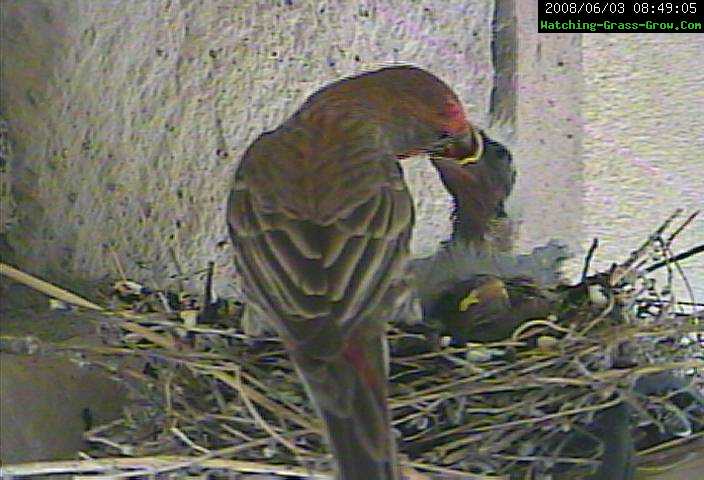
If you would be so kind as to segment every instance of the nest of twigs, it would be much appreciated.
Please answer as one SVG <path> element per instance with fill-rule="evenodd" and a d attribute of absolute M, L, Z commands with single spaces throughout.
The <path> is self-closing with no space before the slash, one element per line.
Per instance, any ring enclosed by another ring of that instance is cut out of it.
<path fill-rule="evenodd" d="M 600 434 L 599 418 L 622 407 L 637 447 L 645 454 L 703 437 L 702 386 L 704 382 L 701 304 L 678 302 L 674 295 L 673 280 L 681 271 L 671 250 L 672 240 L 690 220 L 673 229 L 673 216 L 625 261 L 594 277 L 585 275 L 581 284 L 552 290 L 553 308 L 549 315 L 520 324 L 507 339 L 499 342 L 436 347 L 425 335 L 399 324 L 388 332 L 392 357 L 390 407 L 403 463 L 436 478 L 534 478 L 557 473 L 563 478 L 582 478 L 598 470 L 609 435 Z M 130 386 L 136 398 L 120 420 L 91 429 L 86 435 L 93 448 L 83 454 L 85 461 L 53 472 L 89 472 L 125 476 L 249 472 L 268 473 L 294 477 L 329 470 L 329 459 L 319 423 L 283 347 L 276 338 L 250 338 L 229 321 L 239 304 L 209 302 L 209 313 L 197 305 L 198 315 L 189 314 L 195 305 L 182 309 L 162 293 L 135 292 L 128 309 L 117 309 L 101 319 L 104 346 L 80 349 L 81 359 L 110 370 Z M 664 284 L 658 284 L 653 278 L 655 269 L 668 272 Z M 647 387 L 648 382 L 661 384 L 662 388 Z M 135 313 L 135 301 L 145 313 Z"/>

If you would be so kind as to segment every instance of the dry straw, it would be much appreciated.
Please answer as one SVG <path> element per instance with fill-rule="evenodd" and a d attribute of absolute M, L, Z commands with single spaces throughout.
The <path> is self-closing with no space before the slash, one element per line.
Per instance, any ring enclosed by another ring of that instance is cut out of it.
<path fill-rule="evenodd" d="M 602 412 L 627 404 L 640 429 L 678 430 L 679 437 L 641 451 L 641 463 L 660 450 L 703 441 L 701 410 L 680 405 L 675 396 L 685 390 L 702 394 L 702 306 L 694 301 L 680 302 L 674 297 L 674 278 L 684 274 L 671 250 L 672 241 L 694 216 L 672 228 L 679 211 L 658 228 L 627 260 L 600 274 L 589 276 L 586 264 L 582 284 L 550 292 L 554 301 L 552 315 L 520 325 L 506 341 L 439 348 L 429 340 L 401 325 L 389 331 L 392 359 L 391 409 L 404 464 L 432 477 L 489 479 L 534 478 L 555 470 L 580 478 L 598 467 L 604 443 L 589 427 Z M 35 343 L 34 352 L 69 355 L 105 368 L 128 385 L 135 399 L 122 418 L 86 432 L 92 450 L 81 453 L 83 460 L 2 466 L 2 476 L 74 474 L 81 478 L 180 477 L 186 475 L 260 473 L 289 477 L 327 478 L 329 463 L 318 422 L 281 344 L 274 338 L 249 338 L 236 326 L 203 317 L 188 325 L 171 309 L 139 314 L 129 308 L 110 310 L 3 264 L 0 272 L 64 302 L 99 311 L 105 343 L 100 346 L 63 346 Z M 687 385 L 676 392 L 644 393 L 636 388 L 639 381 L 668 372 Z M 654 270 L 666 271 L 666 279 L 660 287 L 653 278 Z M 577 433 L 583 434 L 579 450 L 569 446 Z"/>

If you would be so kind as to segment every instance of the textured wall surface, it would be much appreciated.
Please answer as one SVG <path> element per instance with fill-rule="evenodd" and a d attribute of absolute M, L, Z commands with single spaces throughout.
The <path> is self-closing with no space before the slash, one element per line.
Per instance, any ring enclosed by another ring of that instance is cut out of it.
<path fill-rule="evenodd" d="M 600 237 L 603 243 L 595 266 L 608 266 L 611 259 L 638 247 L 638 241 L 645 238 L 670 212 L 683 207 L 687 213 L 704 208 L 704 36 L 695 34 L 608 35 L 585 35 L 583 41 L 584 90 L 582 108 L 585 123 L 583 136 L 584 186 L 583 238 Z M 704 255 L 681 263 L 686 269 L 700 302 L 704 297 Z M 674 244 L 674 251 L 681 251 L 696 244 L 704 243 L 704 218 L 700 217 Z"/>
<path fill-rule="evenodd" d="M 223 210 L 231 175 L 242 151 L 263 131 L 275 127 L 298 107 L 306 96 L 333 79 L 393 62 L 410 62 L 429 69 L 453 85 L 474 120 L 484 123 L 492 82 L 490 51 L 491 3 L 459 0 L 432 3 L 401 0 L 372 2 L 123 0 L 119 1 L 65 0 L 45 1 L 5 1 L 4 30 L 8 41 L 3 57 L 6 111 L 14 137 L 22 146 L 15 151 L 19 224 L 9 238 L 31 270 L 68 269 L 86 277 L 116 272 L 108 248 L 114 249 L 133 277 L 161 279 L 174 271 L 170 248 L 186 270 L 202 268 L 210 258 L 227 269 L 230 264 Z M 433 202 L 425 202 L 426 232 L 442 230 L 432 227 Z M 428 175 L 411 169 L 410 175 L 426 179 Z"/>
<path fill-rule="evenodd" d="M 536 1 L 517 2 L 519 61 L 517 75 L 518 95 L 516 153 L 518 158 L 519 176 L 511 212 L 520 221 L 519 250 L 526 251 L 552 237 L 565 241 L 578 255 L 566 265 L 567 274 L 575 278 L 581 270 L 585 254 L 594 236 L 601 240 L 593 266 L 605 269 L 614 261 L 626 258 L 675 208 L 683 208 L 687 214 L 704 207 L 704 147 L 704 36 L 682 34 L 536 34 Z M 704 298 L 704 258 L 700 256 L 683 262 L 697 298 Z M 673 246 L 677 253 L 704 241 L 704 218 L 699 217 Z"/>
<path fill-rule="evenodd" d="M 581 156 L 582 122 L 579 102 L 582 90 L 581 46 L 582 36 L 578 34 L 536 34 L 537 16 L 537 1 L 517 2 L 518 40 L 518 60 L 516 88 L 518 92 L 516 153 L 519 169 L 514 199 L 510 213 L 520 221 L 519 240 L 521 250 L 527 251 L 553 237 L 563 240 L 574 250 L 578 249 L 581 233 L 583 160 Z"/>
<path fill-rule="evenodd" d="M 451 84 L 467 107 L 469 117 L 514 148 L 520 178 L 508 212 L 519 222 L 518 247 L 524 251 L 553 237 L 565 240 L 579 252 L 593 235 L 602 237 L 604 263 L 626 254 L 672 207 L 702 204 L 702 180 L 695 177 L 704 135 L 702 108 L 702 37 L 675 35 L 538 35 L 535 31 L 535 0 L 515 2 L 498 0 L 503 36 L 492 65 L 493 1 L 341 1 L 5 0 L 2 7 L 2 116 L 7 122 L 12 143 L 11 175 L 14 210 L 8 237 L 21 267 L 51 277 L 62 270 L 87 278 L 117 275 L 110 250 L 117 254 L 131 277 L 160 283 L 176 270 L 171 251 L 185 271 L 201 269 L 209 259 L 217 261 L 222 285 L 229 276 L 230 262 L 223 211 L 230 178 L 240 154 L 258 134 L 279 124 L 315 89 L 336 78 L 394 62 L 412 63 L 429 69 Z M 426 252 L 445 233 L 445 197 L 428 163 L 414 160 L 405 169 L 418 203 L 420 232 L 416 237 L 416 250 Z M 704 238 L 701 220 L 681 245 Z M 518 36 L 517 59 L 511 57 L 511 34 Z M 704 283 L 701 260 L 692 280 Z M 581 259 L 569 264 L 570 273 L 578 271 Z M 515 80 L 516 96 L 505 95 Z M 501 93 L 512 101 L 501 104 Z"/>

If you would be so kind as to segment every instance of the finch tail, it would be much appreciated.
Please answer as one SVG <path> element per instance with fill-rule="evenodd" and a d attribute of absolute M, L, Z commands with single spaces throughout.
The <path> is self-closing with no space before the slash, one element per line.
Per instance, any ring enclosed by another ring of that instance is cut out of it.
<path fill-rule="evenodd" d="M 390 415 L 387 402 L 387 359 L 384 336 L 368 336 L 362 334 L 354 336 L 348 340 L 341 356 L 331 359 L 319 360 L 307 359 L 297 363 L 302 376 L 325 424 L 328 440 L 337 463 L 339 480 L 401 480 L 396 457 L 395 441 L 390 426 Z"/>
<path fill-rule="evenodd" d="M 361 412 L 354 413 L 348 418 L 340 417 L 329 412 L 321 411 L 328 433 L 329 440 L 337 463 L 339 480 L 400 480 L 395 458 L 395 450 L 392 444 L 384 446 L 386 452 L 372 451 L 364 445 L 366 434 L 358 431 L 358 426 L 364 419 L 359 417 L 366 417 L 368 412 Z"/>

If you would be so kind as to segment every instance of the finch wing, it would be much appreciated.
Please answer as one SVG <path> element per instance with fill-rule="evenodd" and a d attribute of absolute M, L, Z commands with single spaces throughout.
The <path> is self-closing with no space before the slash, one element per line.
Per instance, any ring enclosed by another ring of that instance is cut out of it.
<path fill-rule="evenodd" d="M 358 168 L 375 164 L 378 175 L 365 175 L 364 196 L 348 194 L 354 187 L 339 174 L 318 182 L 326 186 L 324 206 L 318 205 L 316 210 L 329 212 L 323 218 L 295 213 L 303 210 L 290 203 L 296 196 L 286 195 L 287 205 L 277 205 L 276 198 L 282 196 L 283 184 L 264 191 L 260 182 L 254 189 L 247 178 L 262 178 L 261 173 L 239 172 L 229 198 L 227 220 L 235 252 L 235 260 L 247 297 L 273 316 L 270 320 L 278 330 L 296 342 L 325 344 L 331 353 L 337 348 L 335 339 L 342 341 L 346 332 L 374 312 L 392 281 L 400 276 L 408 256 L 410 235 L 413 222 L 413 205 L 395 158 L 354 158 Z M 266 158 L 248 159 L 248 168 L 267 168 Z M 326 342 L 313 342 L 322 335 L 328 336 Z M 302 197 L 301 203 L 310 201 Z"/>

